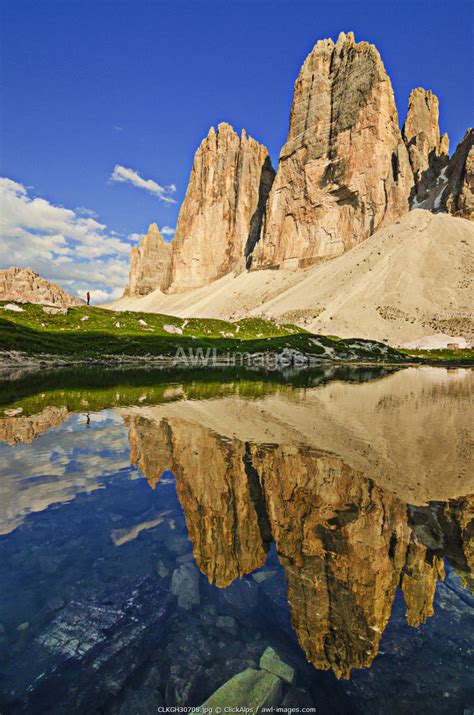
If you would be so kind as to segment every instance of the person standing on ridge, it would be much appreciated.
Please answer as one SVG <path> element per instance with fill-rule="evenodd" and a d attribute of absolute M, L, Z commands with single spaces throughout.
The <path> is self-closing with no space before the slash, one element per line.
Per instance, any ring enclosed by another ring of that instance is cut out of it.
<path fill-rule="evenodd" d="M 88 290 L 86 294 L 87 305 L 89 306 L 90 304 L 90 293 Z"/>

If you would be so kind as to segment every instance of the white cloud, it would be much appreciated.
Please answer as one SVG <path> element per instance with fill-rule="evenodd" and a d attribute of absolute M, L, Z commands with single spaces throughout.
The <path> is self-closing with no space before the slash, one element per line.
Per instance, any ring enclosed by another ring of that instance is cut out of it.
<path fill-rule="evenodd" d="M 173 184 L 164 187 L 160 185 L 152 179 L 145 179 L 135 170 L 117 164 L 114 169 L 111 175 L 110 180 L 115 182 L 130 183 L 138 188 L 144 189 L 157 197 L 164 202 L 169 203 L 176 203 L 176 201 L 169 195 L 176 192 L 176 186 Z"/>
<path fill-rule="evenodd" d="M 40 197 L 32 197 L 26 186 L 7 178 L 0 178 L 0 268 L 15 265 L 22 267 L 30 266 L 46 279 L 57 281 L 68 291 L 83 296 L 87 290 L 100 292 L 100 299 L 105 301 L 120 294 L 128 279 L 130 243 L 107 231 L 107 227 L 95 219 L 92 212 L 82 208 L 74 211 L 51 203 Z"/>
<path fill-rule="evenodd" d="M 170 236 L 174 235 L 175 231 L 175 228 L 167 226 L 163 226 L 160 230 L 163 236 Z"/>
<path fill-rule="evenodd" d="M 80 215 L 84 215 L 93 218 L 98 218 L 98 214 L 94 211 L 90 209 L 83 207 L 76 207 L 75 212 Z"/>
<path fill-rule="evenodd" d="M 110 292 L 98 289 L 90 290 L 91 300 L 91 304 L 100 304 L 108 302 L 111 300 L 115 300 L 121 297 L 123 293 L 123 289 L 119 288 L 111 291 Z M 85 294 L 81 297 L 85 298 Z"/>

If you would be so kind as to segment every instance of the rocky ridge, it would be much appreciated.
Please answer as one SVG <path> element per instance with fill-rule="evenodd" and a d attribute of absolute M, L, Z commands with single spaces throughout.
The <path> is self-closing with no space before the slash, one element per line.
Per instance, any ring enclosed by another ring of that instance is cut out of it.
<path fill-rule="evenodd" d="M 446 186 L 439 203 L 439 208 L 453 215 L 474 221 L 474 129 L 470 128 L 458 146 L 446 169 Z"/>

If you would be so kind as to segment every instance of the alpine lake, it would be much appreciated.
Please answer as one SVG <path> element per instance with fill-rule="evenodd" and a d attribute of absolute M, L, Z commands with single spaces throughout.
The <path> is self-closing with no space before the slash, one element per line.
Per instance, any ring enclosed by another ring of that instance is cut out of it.
<path fill-rule="evenodd" d="M 0 385 L 0 713 L 94 713 L 130 715 L 187 710 L 208 702 L 235 711 L 261 707 L 261 711 L 371 714 L 474 713 L 474 495 L 472 390 L 474 371 L 467 368 L 421 367 L 353 367 L 327 366 L 281 374 L 239 370 L 101 370 L 21 371 L 3 378 Z"/>

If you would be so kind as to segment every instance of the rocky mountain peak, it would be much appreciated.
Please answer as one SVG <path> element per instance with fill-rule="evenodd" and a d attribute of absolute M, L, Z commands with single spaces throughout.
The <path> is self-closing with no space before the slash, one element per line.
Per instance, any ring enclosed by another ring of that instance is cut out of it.
<path fill-rule="evenodd" d="M 166 288 L 167 292 L 177 292 L 205 285 L 232 271 L 239 272 L 245 269 L 247 259 L 259 236 L 266 200 L 274 178 L 274 171 L 266 148 L 243 130 L 240 137 L 228 123 L 219 123 L 217 131 L 212 128 L 197 150 L 185 198 L 180 211 L 176 232 L 172 244 L 172 262 L 169 282 Z"/>
<path fill-rule="evenodd" d="M 156 223 L 153 223 L 149 225 L 148 231 L 143 240 L 144 244 L 147 243 L 154 242 L 166 244 L 160 231 Z"/>
<path fill-rule="evenodd" d="M 133 247 L 130 254 L 131 262 L 129 284 L 125 290 L 125 294 L 141 296 L 146 295 L 154 290 L 164 288 L 169 280 L 169 274 L 171 266 L 171 246 L 165 242 L 157 225 L 153 222 L 149 227 L 147 234 L 143 238 L 139 247 Z"/>
<path fill-rule="evenodd" d="M 336 43 L 330 39 L 320 40 L 305 60 L 295 84 L 288 137 L 281 153 L 277 175 L 269 198 L 262 237 L 255 250 L 252 268 L 262 268 L 281 265 L 288 261 L 294 261 L 301 266 L 342 253 L 371 234 L 378 228 L 391 222 L 408 210 L 408 198 L 413 181 L 407 151 L 401 136 L 392 88 L 379 54 L 375 47 L 366 42 L 356 42 L 353 33 L 341 33 Z"/>
<path fill-rule="evenodd" d="M 402 132 L 409 156 L 415 183 L 411 194 L 419 202 L 425 200 L 436 179 L 442 170 L 448 164 L 449 140 L 447 133 L 440 137 L 439 120 L 439 105 L 438 98 L 431 91 L 420 88 L 414 88 L 410 94 L 407 115 Z"/>

